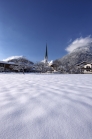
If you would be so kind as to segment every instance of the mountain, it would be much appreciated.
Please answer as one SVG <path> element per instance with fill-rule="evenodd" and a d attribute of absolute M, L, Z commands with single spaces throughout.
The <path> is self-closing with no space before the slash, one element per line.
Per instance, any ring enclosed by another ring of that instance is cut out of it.
<path fill-rule="evenodd" d="M 69 68 L 74 66 L 83 62 L 92 63 L 92 43 L 88 44 L 87 46 L 81 47 L 78 48 L 74 50 L 70 53 L 63 57 L 54 61 L 54 63 L 59 63 L 59 65 L 61 65 L 65 67 L 66 69 L 66 67 Z"/>
<path fill-rule="evenodd" d="M 3 61 L 17 64 L 24 65 L 28 66 L 33 65 L 33 62 L 29 60 L 23 56 L 13 56 L 4 60 Z"/>

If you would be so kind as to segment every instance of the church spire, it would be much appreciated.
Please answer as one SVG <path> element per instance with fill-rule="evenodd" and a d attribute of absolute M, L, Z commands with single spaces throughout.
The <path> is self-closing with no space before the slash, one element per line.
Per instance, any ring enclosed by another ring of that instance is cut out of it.
<path fill-rule="evenodd" d="M 45 57 L 45 61 L 47 64 L 48 60 L 48 53 L 47 48 L 47 44 L 46 42 L 46 48 Z"/>

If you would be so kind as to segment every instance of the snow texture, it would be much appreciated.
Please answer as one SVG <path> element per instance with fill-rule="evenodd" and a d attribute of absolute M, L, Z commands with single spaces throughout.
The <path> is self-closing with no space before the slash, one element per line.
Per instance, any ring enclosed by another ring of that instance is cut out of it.
<path fill-rule="evenodd" d="M 18 74 L 10 73 L 12 74 L 1 73 L 0 76 L 0 139 L 92 139 L 92 75 L 82 75 L 60 74 L 62 75 L 54 74 Z"/>

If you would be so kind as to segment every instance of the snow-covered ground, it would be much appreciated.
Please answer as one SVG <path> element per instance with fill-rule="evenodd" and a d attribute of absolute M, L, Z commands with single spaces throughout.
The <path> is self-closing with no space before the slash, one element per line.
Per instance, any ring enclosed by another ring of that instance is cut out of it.
<path fill-rule="evenodd" d="M 83 75 L 64 74 L 58 75 L 60 74 L 24 74 L 26 75 L 20 74 L 0 74 L 0 139 L 92 139 L 92 73 L 91 75 L 87 75 L 81 74 Z"/>

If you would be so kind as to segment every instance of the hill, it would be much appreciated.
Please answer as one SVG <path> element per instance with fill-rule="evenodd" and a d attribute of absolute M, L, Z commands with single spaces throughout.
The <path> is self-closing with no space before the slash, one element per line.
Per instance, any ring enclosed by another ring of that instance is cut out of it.
<path fill-rule="evenodd" d="M 74 50 L 70 53 L 61 58 L 54 61 L 54 63 L 57 63 L 58 65 L 59 66 L 63 66 L 66 70 L 70 71 L 68 70 L 72 68 L 70 67 L 75 68 L 75 66 L 79 64 L 84 62 L 88 63 L 92 63 L 92 43 L 88 44 L 87 46 L 81 47 L 78 48 Z"/>
<path fill-rule="evenodd" d="M 3 61 L 10 62 L 12 62 L 16 64 L 27 65 L 33 65 L 33 62 L 29 60 L 23 56 L 15 56 L 8 58 Z"/>

